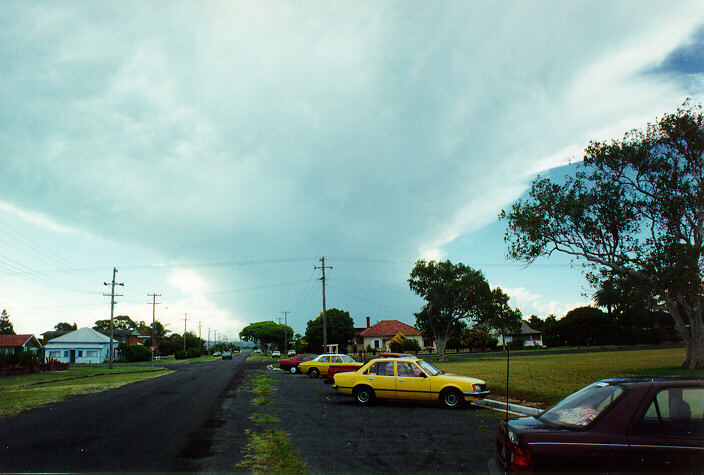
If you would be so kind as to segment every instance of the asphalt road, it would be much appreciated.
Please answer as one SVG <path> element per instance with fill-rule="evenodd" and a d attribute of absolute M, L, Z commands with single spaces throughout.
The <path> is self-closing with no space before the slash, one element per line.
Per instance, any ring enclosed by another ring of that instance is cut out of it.
<path fill-rule="evenodd" d="M 29 411 L 0 421 L 0 472 L 121 472 L 188 471 L 197 469 L 196 459 L 207 454 L 214 425 L 212 419 L 230 384 L 241 369 L 244 356 L 235 356 L 234 360 L 218 360 L 210 362 L 171 366 L 178 372 L 150 380 L 134 383 L 110 391 L 73 397 L 62 402 Z"/>

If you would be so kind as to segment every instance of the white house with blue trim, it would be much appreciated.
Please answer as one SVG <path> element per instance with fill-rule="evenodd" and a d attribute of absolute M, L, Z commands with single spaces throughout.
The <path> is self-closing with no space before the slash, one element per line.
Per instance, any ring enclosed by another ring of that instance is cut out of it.
<path fill-rule="evenodd" d="M 109 359 L 110 338 L 88 327 L 84 327 L 53 339 L 46 343 L 45 348 L 45 357 L 47 361 L 51 359 L 66 363 L 102 363 Z M 118 342 L 113 339 L 113 359 L 116 360 Z"/>

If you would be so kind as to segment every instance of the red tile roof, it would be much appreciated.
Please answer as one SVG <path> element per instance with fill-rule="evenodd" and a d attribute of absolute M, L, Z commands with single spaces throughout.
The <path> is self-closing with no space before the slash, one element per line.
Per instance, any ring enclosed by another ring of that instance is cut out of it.
<path fill-rule="evenodd" d="M 0 335 L 0 347 L 17 347 L 22 346 L 28 342 L 33 336 L 32 334 L 25 334 L 21 335 Z"/>
<path fill-rule="evenodd" d="M 359 334 L 362 336 L 393 336 L 400 332 L 406 335 L 411 334 L 422 334 L 422 332 L 416 328 L 396 320 L 384 320 L 377 323 Z"/>

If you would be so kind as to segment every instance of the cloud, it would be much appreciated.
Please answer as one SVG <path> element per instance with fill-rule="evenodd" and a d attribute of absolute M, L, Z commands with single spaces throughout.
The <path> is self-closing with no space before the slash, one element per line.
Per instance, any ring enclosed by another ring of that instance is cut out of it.
<path fill-rule="evenodd" d="M 531 315 L 536 315 L 540 318 L 544 319 L 550 315 L 555 315 L 557 319 L 562 318 L 566 313 L 575 308 L 583 306 L 591 305 L 591 302 L 581 301 L 572 301 L 568 302 L 551 299 L 547 299 L 541 294 L 535 293 L 524 287 L 520 287 L 508 288 L 500 286 L 510 298 L 510 305 L 520 309 L 525 320 Z"/>

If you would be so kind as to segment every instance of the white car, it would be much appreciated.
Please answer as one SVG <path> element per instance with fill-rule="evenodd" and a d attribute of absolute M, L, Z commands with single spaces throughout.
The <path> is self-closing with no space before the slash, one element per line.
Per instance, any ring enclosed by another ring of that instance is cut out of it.
<path fill-rule="evenodd" d="M 292 349 L 293 350 L 289 350 L 287 354 L 289 356 L 294 356 L 296 355 L 296 351 Z"/>
<path fill-rule="evenodd" d="M 281 352 L 277 350 L 275 352 L 274 350 L 271 354 L 272 357 L 281 357 Z"/>

